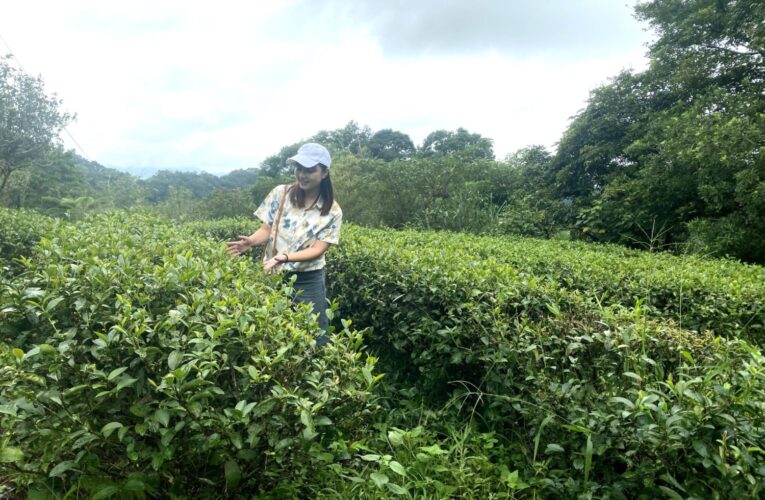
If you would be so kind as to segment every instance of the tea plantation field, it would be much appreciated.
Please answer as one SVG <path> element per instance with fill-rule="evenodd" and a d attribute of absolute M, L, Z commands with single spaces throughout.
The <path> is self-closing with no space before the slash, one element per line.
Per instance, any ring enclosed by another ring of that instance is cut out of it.
<path fill-rule="evenodd" d="M 341 244 L 327 255 L 334 342 L 321 349 L 312 343 L 319 331 L 308 307 L 293 308 L 280 278 L 264 274 L 253 259 L 226 256 L 224 241 L 254 229 L 252 221 L 236 219 L 180 224 L 137 213 L 116 213 L 69 224 L 27 212 L 1 210 L 0 227 L 0 496 L 47 498 L 254 498 L 550 498 L 735 498 L 760 496 L 765 486 L 765 361 L 759 348 L 765 341 L 765 269 L 736 262 L 635 252 L 616 247 L 527 239 L 479 237 L 454 233 L 402 232 L 345 226 Z"/>

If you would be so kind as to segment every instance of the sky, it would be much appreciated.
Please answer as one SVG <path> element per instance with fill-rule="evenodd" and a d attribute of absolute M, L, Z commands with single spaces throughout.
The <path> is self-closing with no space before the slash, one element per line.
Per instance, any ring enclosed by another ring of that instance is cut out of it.
<path fill-rule="evenodd" d="M 26 0 L 0 3 L 0 54 L 12 52 L 25 72 L 43 78 L 46 91 L 62 100 L 61 109 L 78 115 L 61 136 L 65 145 L 90 160 L 126 171 L 142 168 L 201 171 L 220 174 L 236 169 L 257 167 L 263 159 L 322 130 L 339 129 L 352 120 L 375 131 L 390 128 L 408 134 L 417 146 L 432 131 L 462 128 L 492 139 L 499 160 L 525 146 L 542 144 L 552 151 L 574 115 L 586 106 L 589 92 L 627 68 L 639 72 L 647 66 L 647 44 L 653 38 L 645 25 L 633 17 L 634 0 L 272 0 L 266 2 L 171 0 L 104 1 L 100 0 Z"/>

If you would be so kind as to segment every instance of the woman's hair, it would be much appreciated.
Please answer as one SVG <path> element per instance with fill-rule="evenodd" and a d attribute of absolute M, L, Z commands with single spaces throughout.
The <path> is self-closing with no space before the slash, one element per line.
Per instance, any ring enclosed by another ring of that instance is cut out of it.
<path fill-rule="evenodd" d="M 327 174 L 322 180 L 319 187 L 319 196 L 321 197 L 323 205 L 321 211 L 321 215 L 324 216 L 329 213 L 334 202 L 334 194 L 329 172 Z M 293 206 L 304 208 L 306 202 L 305 197 L 305 192 L 301 189 L 297 183 L 294 183 L 290 192 L 290 200 Z M 329 168 L 322 164 L 317 164 L 324 172 Z"/>

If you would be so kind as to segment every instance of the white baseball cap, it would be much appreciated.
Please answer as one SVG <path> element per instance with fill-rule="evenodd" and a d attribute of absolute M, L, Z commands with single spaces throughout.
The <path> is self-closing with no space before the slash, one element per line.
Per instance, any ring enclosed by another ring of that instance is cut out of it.
<path fill-rule="evenodd" d="M 324 165 L 329 169 L 331 162 L 330 152 L 322 145 L 315 143 L 306 143 L 300 147 L 296 155 L 288 159 L 288 161 L 294 161 L 306 168 L 312 168 L 318 164 Z"/>

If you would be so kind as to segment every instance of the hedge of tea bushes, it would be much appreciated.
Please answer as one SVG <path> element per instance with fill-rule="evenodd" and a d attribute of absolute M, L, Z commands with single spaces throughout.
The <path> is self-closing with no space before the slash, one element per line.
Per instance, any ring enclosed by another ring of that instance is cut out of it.
<path fill-rule="evenodd" d="M 345 226 L 340 252 L 358 252 L 360 246 L 379 247 L 383 256 L 399 250 L 410 251 L 405 258 L 414 264 L 424 258 L 438 273 L 443 268 L 447 274 L 464 264 L 470 268 L 478 266 L 488 273 L 504 273 L 508 267 L 526 280 L 549 283 L 607 306 L 612 304 L 632 306 L 640 302 L 650 316 L 661 318 L 670 318 L 686 329 L 699 331 L 712 330 L 718 335 L 729 337 L 741 337 L 759 344 L 765 341 L 765 268 L 726 260 L 641 252 L 611 245 L 597 245 L 575 242 L 537 240 L 529 238 L 480 237 L 460 233 L 373 230 Z M 374 259 L 375 254 L 359 256 Z"/>
<path fill-rule="evenodd" d="M 375 406 L 370 390 L 375 382 L 374 359 L 360 355 L 361 335 L 344 327 L 334 343 L 317 353 L 313 341 L 320 332 L 308 307 L 293 308 L 286 289 L 246 260 L 228 257 L 221 243 L 202 238 L 178 226 L 145 216 L 119 214 L 92 218 L 75 226 L 59 226 L 41 241 L 23 274 L 0 281 L 0 454 L 3 494 L 24 496 L 39 491 L 71 492 L 103 498 L 273 494 L 288 496 L 304 495 L 335 459 L 334 442 L 352 440 L 365 429 Z"/>
<path fill-rule="evenodd" d="M 330 286 L 346 317 L 353 317 L 357 326 L 373 328 L 368 342 L 380 356 L 385 371 L 398 375 L 402 384 L 415 384 L 436 404 L 451 396 L 453 408 L 469 408 L 485 428 L 508 440 L 507 466 L 512 470 L 522 464 L 521 477 L 534 491 L 548 495 L 582 494 L 630 497 L 639 495 L 724 496 L 756 496 L 765 487 L 765 361 L 758 349 L 737 338 L 727 339 L 684 329 L 669 314 L 663 318 L 659 307 L 604 305 L 580 288 L 562 286 L 558 278 L 520 268 L 477 249 L 475 237 L 378 231 L 349 227 L 342 243 L 328 259 Z M 571 253 L 584 269 L 586 255 Z M 749 297 L 734 294 L 745 308 Z M 756 284 L 748 283 L 755 298 L 760 291 Z M 705 308 L 692 303 L 684 305 L 690 310 Z M 524 250 L 533 253 L 537 241 Z M 653 268 L 663 266 L 659 258 Z"/>
<path fill-rule="evenodd" d="M 203 220 L 186 222 L 182 226 L 193 232 L 214 240 L 223 241 L 235 240 L 240 235 L 250 235 L 259 227 L 260 222 L 253 217 L 248 218 L 240 217 L 232 217 L 214 220 Z"/>
<path fill-rule="evenodd" d="M 18 260 L 19 258 L 29 256 L 40 239 L 52 232 L 58 223 L 57 220 L 29 210 L 19 210 L 0 208 L 0 273 L 14 273 L 19 271 L 22 267 Z"/>

